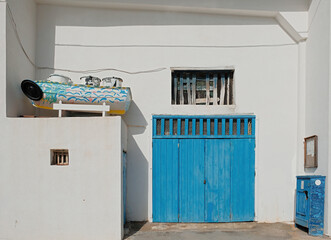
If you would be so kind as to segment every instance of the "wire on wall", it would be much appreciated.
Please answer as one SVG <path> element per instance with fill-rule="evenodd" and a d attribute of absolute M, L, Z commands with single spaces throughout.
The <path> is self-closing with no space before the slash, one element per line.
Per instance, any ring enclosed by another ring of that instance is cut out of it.
<path fill-rule="evenodd" d="M 135 71 L 129 71 L 113 68 L 106 68 L 83 70 L 76 70 L 60 68 L 56 68 L 43 66 L 38 66 L 29 56 L 22 43 L 13 14 L 8 2 L 6 2 L 10 18 L 17 41 L 25 56 L 32 66 L 39 70 L 50 70 L 84 74 L 89 73 L 96 73 L 106 71 L 115 71 L 124 73 L 129 74 L 140 74 L 158 72 L 168 69 L 166 67 L 162 67 L 154 69 L 149 70 Z M 216 45 L 212 46 L 194 45 L 91 45 L 69 44 L 57 44 L 57 46 L 85 47 L 101 47 L 108 48 L 113 47 L 119 48 L 142 47 L 146 48 L 149 47 L 156 48 L 154 47 L 162 48 L 160 47 L 175 48 L 248 48 L 271 47 L 280 47 L 285 46 L 296 45 L 296 43 L 285 43 L 283 44 L 267 44 L 245 45 Z"/>
<path fill-rule="evenodd" d="M 39 70 L 51 70 L 69 72 L 76 73 L 80 73 L 84 74 L 89 73 L 96 73 L 106 71 L 115 71 L 124 73 L 129 74 L 139 74 L 148 73 L 159 72 L 164 70 L 168 68 L 163 67 L 149 70 L 135 71 L 129 71 L 113 68 L 103 68 L 99 69 L 83 70 L 75 70 L 59 68 L 45 67 L 39 66 L 35 64 L 28 54 L 23 45 L 17 29 L 17 25 L 14 18 L 11 8 L 9 6 L 8 2 L 6 2 L 10 18 L 10 21 L 13 27 L 14 33 L 19 45 L 25 56 L 32 66 Z"/>

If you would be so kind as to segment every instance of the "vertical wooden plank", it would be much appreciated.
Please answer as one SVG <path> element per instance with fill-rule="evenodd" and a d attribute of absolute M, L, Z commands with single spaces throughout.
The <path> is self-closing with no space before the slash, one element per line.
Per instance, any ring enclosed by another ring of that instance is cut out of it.
<path fill-rule="evenodd" d="M 163 117 L 161 120 L 161 136 L 164 136 L 165 124 L 165 120 Z"/>
<path fill-rule="evenodd" d="M 191 80 L 189 76 L 187 75 L 186 81 L 187 83 L 187 90 L 188 104 L 192 105 L 190 104 L 192 104 L 191 91 Z"/>
<path fill-rule="evenodd" d="M 181 135 L 181 120 L 179 117 L 177 120 L 177 134 L 178 136 Z"/>
<path fill-rule="evenodd" d="M 189 122 L 189 119 L 185 119 L 185 135 L 188 136 L 189 123 L 188 125 Z"/>
<path fill-rule="evenodd" d="M 214 74 L 213 81 L 213 105 L 217 105 L 217 97 L 218 99 L 217 92 L 217 76 L 218 75 Z"/>
<path fill-rule="evenodd" d="M 247 136 L 248 134 L 248 120 L 246 117 L 244 120 L 244 135 Z"/>
<path fill-rule="evenodd" d="M 254 221 L 254 192 L 255 166 L 254 139 L 231 139 L 231 159 L 231 176 L 233 176 L 231 179 L 231 222 L 250 221 Z"/>
<path fill-rule="evenodd" d="M 225 136 L 225 127 L 226 119 L 222 119 L 222 136 Z"/>
<path fill-rule="evenodd" d="M 180 139 L 179 160 L 179 222 L 204 222 L 204 205 L 205 203 L 204 190 L 204 140 L 203 139 Z"/>
<path fill-rule="evenodd" d="M 240 135 L 241 128 L 240 123 L 241 125 L 241 120 L 239 117 L 237 120 L 237 135 Z"/>
<path fill-rule="evenodd" d="M 180 104 L 183 105 L 184 103 L 184 93 L 183 89 L 184 91 L 183 82 L 183 74 L 180 74 Z"/>
<path fill-rule="evenodd" d="M 205 176 L 206 180 L 205 189 L 205 222 L 230 222 L 230 181 L 231 183 L 230 174 L 230 154 L 228 154 L 230 148 L 230 144 L 229 140 L 225 139 L 205 139 Z"/>
<path fill-rule="evenodd" d="M 220 100 L 220 105 L 224 105 L 225 103 L 224 104 L 225 96 L 225 77 L 223 73 L 221 76 L 221 85 Z"/>
<path fill-rule="evenodd" d="M 192 119 L 192 135 L 195 136 L 196 134 L 196 119 Z"/>
<path fill-rule="evenodd" d="M 252 135 L 255 136 L 255 119 L 253 116 L 252 121 Z"/>
<path fill-rule="evenodd" d="M 195 105 L 196 105 L 196 76 L 197 75 L 193 74 L 192 83 L 192 104 Z"/>
<path fill-rule="evenodd" d="M 157 134 L 157 119 L 155 118 L 153 118 L 153 136 L 156 136 Z"/>
<path fill-rule="evenodd" d="M 199 122 L 200 124 L 199 129 L 201 137 L 203 134 L 203 121 L 202 117 L 199 121 L 201 122 Z"/>
<path fill-rule="evenodd" d="M 173 135 L 173 118 L 170 118 L 169 121 L 169 135 Z"/>
<path fill-rule="evenodd" d="M 227 97 L 227 105 L 231 104 L 229 103 L 230 97 L 230 74 L 228 74 L 227 80 L 227 84 L 226 88 L 227 94 L 226 93 Z"/>
<path fill-rule="evenodd" d="M 178 139 L 153 139 L 153 185 L 153 222 L 178 222 L 178 204 L 179 200 L 178 195 L 179 190 L 178 185 L 178 176 L 179 172 L 178 168 L 179 164 L 178 158 L 179 154 L 178 149 Z"/>
<path fill-rule="evenodd" d="M 233 135 L 233 119 L 231 119 L 233 118 L 229 119 L 229 135 Z"/>
<path fill-rule="evenodd" d="M 206 74 L 206 105 L 209 105 L 210 99 L 210 83 L 209 74 Z"/>
<path fill-rule="evenodd" d="M 173 89 L 174 95 L 174 103 L 176 106 L 177 102 L 177 99 L 178 89 L 177 85 L 178 79 L 176 75 L 174 78 L 173 87 L 175 88 Z"/>
<path fill-rule="evenodd" d="M 217 136 L 218 134 L 218 119 L 216 119 L 218 118 L 214 119 L 214 135 Z"/>
<path fill-rule="evenodd" d="M 207 136 L 210 136 L 211 131 L 210 127 L 211 123 L 211 119 L 208 118 L 207 121 Z"/>

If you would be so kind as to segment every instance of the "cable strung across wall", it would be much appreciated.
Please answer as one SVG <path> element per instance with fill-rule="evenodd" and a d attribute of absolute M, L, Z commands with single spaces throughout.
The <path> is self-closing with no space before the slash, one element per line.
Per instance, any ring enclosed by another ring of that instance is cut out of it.
<path fill-rule="evenodd" d="M 124 73 L 129 74 L 141 74 L 159 72 L 167 69 L 166 67 L 162 67 L 153 69 L 137 71 L 130 71 L 114 68 L 102 68 L 98 69 L 78 70 L 68 69 L 62 68 L 58 68 L 43 66 L 38 66 L 30 57 L 23 45 L 19 34 L 17 29 L 17 25 L 14 18 L 13 13 L 8 3 L 6 1 L 11 23 L 13 27 L 14 33 L 19 45 L 25 56 L 32 66 L 39 70 L 50 70 L 84 74 L 91 73 L 97 73 L 105 71 L 115 71 Z M 162 44 L 164 45 L 154 44 L 146 44 L 138 45 L 140 44 L 128 45 L 94 45 L 72 44 L 56 44 L 56 46 L 69 47 L 96 47 L 101 48 L 99 47 L 108 48 L 133 48 L 137 47 L 150 48 L 158 47 L 156 48 L 247 48 L 270 47 L 278 47 L 296 45 L 296 43 L 284 43 L 282 44 L 266 44 L 244 45 L 208 45 L 210 46 L 202 45 L 170 45 Z"/>
<path fill-rule="evenodd" d="M 28 54 L 23 45 L 17 29 L 17 25 L 10 7 L 9 6 L 8 1 L 7 3 L 7 7 L 9 11 L 9 14 L 10 18 L 16 38 L 25 56 L 32 66 L 39 70 L 51 70 L 68 72 L 77 73 L 84 73 L 82 74 L 91 73 L 96 73 L 106 71 L 115 71 L 124 73 L 129 74 L 139 74 L 148 73 L 159 72 L 164 70 L 168 68 L 163 67 L 149 70 L 135 71 L 129 71 L 113 68 L 92 69 L 88 70 L 76 70 L 59 68 L 45 67 L 39 66 L 35 64 Z"/>

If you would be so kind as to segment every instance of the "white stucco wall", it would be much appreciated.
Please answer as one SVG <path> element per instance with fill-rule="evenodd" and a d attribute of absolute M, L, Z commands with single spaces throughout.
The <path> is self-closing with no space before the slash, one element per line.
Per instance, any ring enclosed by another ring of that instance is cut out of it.
<path fill-rule="evenodd" d="M 134 101 L 124 119 L 128 125 L 128 183 L 127 216 L 129 220 L 152 220 L 152 169 L 151 122 L 152 114 L 197 114 L 253 113 L 257 115 L 256 180 L 256 212 L 258 222 L 293 221 L 297 150 L 297 102 L 298 60 L 299 54 L 298 47 L 273 19 L 246 17 L 199 14 L 167 13 L 143 11 L 127 11 L 103 9 L 63 7 L 44 5 L 39 5 L 37 12 L 37 62 L 47 66 L 77 70 L 108 68 L 114 68 L 130 71 L 139 71 L 164 67 L 165 70 L 153 73 L 132 75 L 113 71 L 101 72 L 95 75 L 99 77 L 118 76 L 124 78 L 124 86 L 131 86 Z M 174 106 L 170 105 L 171 93 L 171 67 L 221 68 L 225 66 L 233 66 L 235 70 L 236 108 L 229 108 L 217 106 Z M 77 82 L 82 73 L 55 72 L 68 75 Z M 46 78 L 52 71 L 37 71 L 37 78 Z"/>
<path fill-rule="evenodd" d="M 35 110 L 33 108 L 26 98 L 21 93 L 20 83 L 25 79 L 35 79 L 35 69 L 25 56 L 20 46 L 14 31 L 15 27 L 11 19 L 8 8 L 7 11 L 8 11 L 6 25 L 6 64 L 7 68 L 6 69 L 6 113 L 8 117 L 15 117 L 26 114 L 33 114 Z M 35 62 L 36 42 L 36 5 L 34 0 L 7 0 L 10 9 L 15 19 L 17 31 L 26 52 L 32 61 Z"/>
<path fill-rule="evenodd" d="M 307 48 L 306 64 L 307 74 L 306 80 L 305 103 L 305 136 L 318 135 L 318 169 L 302 169 L 298 174 L 319 174 L 327 176 L 330 173 L 330 144 L 330 96 L 330 23 L 330 1 L 326 0 L 322 0 L 320 1 L 313 1 L 309 13 L 309 30 L 308 39 L 306 44 Z M 325 232 L 330 235 L 331 225 L 330 205 L 331 201 L 329 196 L 331 184 L 330 179 L 327 177 L 326 185 L 325 224 Z"/>
<path fill-rule="evenodd" d="M 120 117 L 71 118 L 7 119 L 2 121 L 1 133 L 7 138 L 0 138 L 0 201 L 1 205 L 0 224 L 0 239 L 65 239 L 69 240 L 78 239 L 121 239 L 123 235 L 122 212 L 122 180 L 121 161 L 122 157 L 121 130 L 123 123 Z M 50 165 L 50 149 L 69 149 L 69 166 L 58 166 Z"/>

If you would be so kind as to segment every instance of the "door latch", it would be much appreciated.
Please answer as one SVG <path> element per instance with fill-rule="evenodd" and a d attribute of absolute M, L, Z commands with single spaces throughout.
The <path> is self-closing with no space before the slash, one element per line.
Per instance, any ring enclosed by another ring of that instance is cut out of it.
<path fill-rule="evenodd" d="M 204 184 L 206 184 L 206 180 L 204 180 Z"/>

